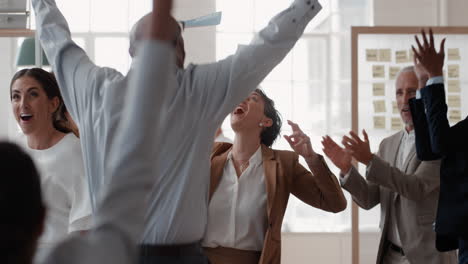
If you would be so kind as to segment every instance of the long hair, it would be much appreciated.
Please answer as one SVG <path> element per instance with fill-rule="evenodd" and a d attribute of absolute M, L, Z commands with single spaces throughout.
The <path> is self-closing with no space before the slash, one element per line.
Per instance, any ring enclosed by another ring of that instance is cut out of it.
<path fill-rule="evenodd" d="M 28 77 L 32 78 L 38 82 L 42 87 L 46 94 L 49 99 L 52 99 L 56 97 L 59 99 L 59 105 L 56 110 L 52 115 L 52 119 L 53 127 L 57 130 L 63 133 L 67 133 L 73 132 L 69 125 L 69 121 L 66 116 L 67 110 L 62 97 L 60 91 L 55 75 L 51 73 L 39 68 L 32 68 L 30 69 L 24 69 L 16 73 L 13 77 L 10 84 L 10 99 L 12 96 L 12 87 L 15 81 L 19 79 L 24 77 Z"/>

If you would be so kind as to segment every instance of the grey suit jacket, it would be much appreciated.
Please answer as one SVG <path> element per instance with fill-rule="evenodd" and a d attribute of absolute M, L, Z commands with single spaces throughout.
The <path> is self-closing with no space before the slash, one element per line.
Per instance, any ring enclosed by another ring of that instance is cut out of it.
<path fill-rule="evenodd" d="M 456 253 L 454 251 L 445 253 L 438 252 L 435 247 L 435 233 L 432 229 L 436 214 L 439 192 L 439 183 L 440 161 L 434 161 L 422 162 L 417 158 L 414 144 L 403 166 L 403 171 L 396 167 L 397 156 L 404 130 L 382 140 L 377 154 L 373 158 L 372 162 L 367 171 L 366 178 L 362 177 L 356 169 L 352 168 L 350 175 L 341 181 L 342 187 L 351 193 L 355 202 L 362 208 L 368 210 L 380 203 L 381 211 L 380 228 L 382 232 L 376 264 L 382 263 L 385 251 L 388 247 L 387 233 L 390 217 L 390 210 L 396 214 L 398 228 L 403 250 L 411 264 L 428 264 L 457 263 Z"/>

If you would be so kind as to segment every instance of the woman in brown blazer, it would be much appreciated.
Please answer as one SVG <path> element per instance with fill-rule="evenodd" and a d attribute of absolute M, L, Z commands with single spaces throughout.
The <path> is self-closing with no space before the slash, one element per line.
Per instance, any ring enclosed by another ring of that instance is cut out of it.
<path fill-rule="evenodd" d="M 288 200 L 291 193 L 309 205 L 334 213 L 343 211 L 346 207 L 347 203 L 337 179 L 331 172 L 325 163 L 322 156 L 314 152 L 309 139 L 294 122 L 288 121 L 293 131 L 292 136 L 284 136 L 294 151 L 273 150 L 270 147 L 278 136 L 281 128 L 281 120 L 272 100 L 265 95 L 263 91 L 257 89 L 231 113 L 231 125 L 235 133 L 234 143 L 215 143 L 211 159 L 211 177 L 209 202 L 208 226 L 202 243 L 205 253 L 212 264 L 253 264 L 260 263 L 264 264 L 281 263 L 281 227 Z M 299 164 L 298 157 L 303 157 L 307 163 L 310 171 Z"/>

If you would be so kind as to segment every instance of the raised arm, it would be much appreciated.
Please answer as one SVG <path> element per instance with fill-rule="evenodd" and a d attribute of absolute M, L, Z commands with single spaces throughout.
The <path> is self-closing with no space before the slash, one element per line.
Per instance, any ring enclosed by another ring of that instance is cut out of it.
<path fill-rule="evenodd" d="M 306 27 L 311 20 L 322 8 L 317 0 L 295 0 L 290 7 L 274 17 L 269 23 L 267 27 L 262 30 L 257 34 L 249 45 L 240 45 L 235 54 L 224 59 L 216 63 L 198 66 L 194 70 L 194 81 L 196 86 L 201 92 L 206 102 L 209 102 L 202 111 L 206 111 L 212 119 L 214 114 L 217 120 L 222 120 L 239 103 L 247 97 L 263 80 L 285 57 L 290 51 L 303 33 Z"/>
<path fill-rule="evenodd" d="M 284 136 L 296 154 L 302 156 L 308 164 L 310 171 L 306 170 L 303 166 L 299 164 L 297 156 L 294 160 L 294 178 L 292 182 L 292 193 L 297 197 L 308 204 L 326 211 L 337 213 L 343 211 L 347 205 L 347 201 L 335 176 L 329 169 L 322 156 L 318 155 L 313 149 L 309 137 L 303 133 L 299 126 L 291 121 L 287 121 L 292 128 L 293 132 L 291 136 Z"/>
<path fill-rule="evenodd" d="M 368 137 L 364 130 L 364 140 L 362 140 L 352 131 L 350 137 L 345 137 L 344 140 L 347 149 L 351 151 L 354 158 L 363 164 L 367 166 L 366 180 L 372 183 L 389 189 L 411 200 L 420 201 L 424 199 L 431 193 L 438 188 L 440 183 L 439 178 L 440 161 L 421 162 L 416 170 L 413 174 L 407 174 L 381 158 L 383 149 L 387 149 L 389 144 L 384 140 L 380 145 L 377 155 L 371 153 L 370 150 Z"/>
<path fill-rule="evenodd" d="M 88 57 L 84 51 L 72 40 L 68 24 L 63 15 L 57 7 L 55 0 L 32 0 L 33 7 L 36 15 L 38 36 L 58 81 L 62 96 L 72 117 L 77 123 L 81 123 L 81 119 L 82 109 L 86 109 L 93 96 L 93 88 L 101 81 L 95 78 L 101 69 L 94 64 Z M 105 72 L 109 74 L 116 74 L 108 68 Z"/>
<path fill-rule="evenodd" d="M 172 1 L 168 0 L 155 0 L 154 6 L 158 7 L 158 15 L 153 17 L 153 24 L 161 25 L 149 31 L 149 40 L 144 41 L 139 59 L 130 80 L 131 88 L 123 112 L 124 114 L 119 133 L 111 151 L 111 156 L 108 168 L 110 182 L 104 191 L 105 195 L 99 202 L 96 214 L 96 227 L 92 232 L 81 237 L 75 237 L 66 241 L 52 254 L 50 260 L 46 263 L 81 263 L 92 264 L 111 263 L 128 264 L 137 262 L 138 247 L 144 226 L 147 206 L 147 198 L 158 176 L 153 160 L 144 157 L 155 157 L 163 153 L 156 145 L 155 139 L 164 136 L 158 126 L 160 116 L 154 114 L 154 107 L 160 105 L 169 86 L 174 85 L 174 51 L 168 40 L 172 29 L 168 25 L 168 13 L 171 7 Z"/>
<path fill-rule="evenodd" d="M 438 154 L 437 154 L 432 151 L 431 142 L 428 124 L 424 106 L 423 100 L 419 98 L 411 98 L 409 102 L 415 133 L 416 149 L 417 155 L 420 160 L 427 161 L 436 160 L 442 157 Z M 425 87 L 427 82 L 429 78 L 428 74 L 424 67 L 417 61 L 416 57 L 414 57 L 414 65 L 415 73 L 418 79 L 419 86 L 419 90 Z"/>
<path fill-rule="evenodd" d="M 340 178 L 341 186 L 349 192 L 352 196 L 354 201 L 362 208 L 368 210 L 380 203 L 380 190 L 378 185 L 369 182 L 361 176 L 357 170 L 352 165 L 351 160 L 352 160 L 350 152 L 341 147 L 327 135 L 322 142 L 324 152 L 330 159 L 340 170 Z"/>
<path fill-rule="evenodd" d="M 444 63 L 444 59 L 445 55 L 444 51 L 445 39 L 442 40 L 439 52 L 436 52 L 432 30 L 430 30 L 428 39 L 423 29 L 422 34 L 422 44 L 416 36 L 415 37 L 418 49 L 412 47 L 416 58 L 428 73 L 430 78 L 427 86 L 420 91 L 426 111 L 427 120 L 431 141 L 432 151 L 437 154 L 445 155 L 452 151 L 463 150 L 468 147 L 468 141 L 465 140 L 468 129 L 468 120 L 464 120 L 451 127 L 447 118 L 447 105 L 445 99 L 445 94 L 443 82 L 443 74 L 442 70 Z"/>

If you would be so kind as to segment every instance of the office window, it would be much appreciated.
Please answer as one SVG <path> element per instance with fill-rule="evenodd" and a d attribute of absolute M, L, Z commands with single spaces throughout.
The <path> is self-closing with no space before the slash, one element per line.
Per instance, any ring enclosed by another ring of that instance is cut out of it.
<path fill-rule="evenodd" d="M 260 85 L 275 102 L 283 118 L 282 134 L 290 135 L 291 131 L 286 119 L 296 121 L 311 138 L 314 150 L 321 153 L 321 136 L 329 135 L 340 141 L 342 135 L 348 133 L 351 126 L 351 55 L 350 26 L 367 26 L 370 22 L 370 0 L 333 0 L 321 2 L 323 10 L 308 26 L 305 33 L 293 50 L 285 59 Z M 292 0 L 279 0 L 275 1 L 265 0 L 216 0 L 217 10 L 223 11 L 223 22 L 217 29 L 217 59 L 221 59 L 235 52 L 238 44 L 248 44 L 254 34 L 263 28 L 272 17 L 290 5 Z M 351 229 L 350 206 L 343 213 L 333 214 L 310 207 L 291 195 L 283 227 L 283 231 L 300 232 L 338 232 Z M 281 137 L 272 148 L 290 150 L 289 144 Z M 228 137 L 234 137 L 228 118 L 223 125 L 223 130 Z M 375 214 L 365 214 L 364 218 L 372 218 L 364 222 L 376 227 L 378 222 L 375 218 Z M 337 176 L 339 172 L 329 163 Z"/>

